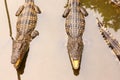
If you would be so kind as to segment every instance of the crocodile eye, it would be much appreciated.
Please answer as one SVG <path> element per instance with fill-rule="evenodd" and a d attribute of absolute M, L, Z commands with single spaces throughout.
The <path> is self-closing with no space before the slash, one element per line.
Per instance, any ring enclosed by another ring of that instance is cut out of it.
<path fill-rule="evenodd" d="M 74 2 L 73 0 L 72 4 L 76 3 Z"/>
<path fill-rule="evenodd" d="M 22 44 L 21 43 L 17 43 L 17 46 L 20 50 L 22 46 Z"/>
<path fill-rule="evenodd" d="M 76 6 L 80 6 L 80 2 L 75 3 L 78 5 Z"/>
<path fill-rule="evenodd" d="M 32 9 L 35 10 L 35 9 L 32 5 Z"/>

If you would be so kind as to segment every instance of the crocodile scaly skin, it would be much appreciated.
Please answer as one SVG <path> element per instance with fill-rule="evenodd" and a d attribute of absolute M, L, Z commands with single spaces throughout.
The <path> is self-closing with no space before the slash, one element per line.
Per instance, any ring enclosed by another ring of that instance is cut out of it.
<path fill-rule="evenodd" d="M 16 15 L 18 18 L 17 22 L 16 27 L 17 32 L 15 33 L 17 33 L 16 38 L 17 39 L 13 40 L 13 50 L 12 48 L 13 52 L 12 50 L 11 63 L 14 64 L 15 64 L 15 68 L 18 68 L 20 64 L 21 63 L 23 58 L 24 58 L 24 55 L 28 52 L 30 43 L 33 38 L 34 38 L 39 34 L 38 31 L 34 30 L 36 26 L 37 20 L 37 13 L 40 13 L 40 11 L 38 7 L 34 4 L 34 0 L 25 0 L 25 4 L 21 6 L 17 12 L 16 11 Z"/>
<path fill-rule="evenodd" d="M 81 60 L 83 49 L 83 42 L 82 38 L 85 27 L 85 16 L 82 12 L 81 10 L 80 1 L 78 0 L 69 0 L 68 4 L 66 8 L 66 10 L 63 15 L 63 17 L 67 18 L 66 19 L 65 28 L 66 28 L 66 32 L 68 36 L 68 42 L 67 46 L 68 52 L 72 65 L 74 69 L 78 69 L 81 62 Z"/>
<path fill-rule="evenodd" d="M 102 35 L 103 35 L 103 37 L 105 40 L 107 44 L 113 51 L 119 60 L 120 60 L 120 46 L 119 42 L 115 39 L 113 37 L 110 32 L 106 29 L 102 23 L 98 20 L 98 26 Z"/>
<path fill-rule="evenodd" d="M 110 0 L 110 4 L 111 3 L 119 7 L 120 7 L 120 0 Z"/>

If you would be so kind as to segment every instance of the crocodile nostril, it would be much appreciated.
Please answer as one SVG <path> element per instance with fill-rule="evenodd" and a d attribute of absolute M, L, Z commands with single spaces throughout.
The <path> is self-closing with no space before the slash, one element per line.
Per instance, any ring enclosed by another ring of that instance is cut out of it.
<path fill-rule="evenodd" d="M 12 58 L 11 61 L 12 64 L 15 64 L 17 59 L 16 58 Z"/>

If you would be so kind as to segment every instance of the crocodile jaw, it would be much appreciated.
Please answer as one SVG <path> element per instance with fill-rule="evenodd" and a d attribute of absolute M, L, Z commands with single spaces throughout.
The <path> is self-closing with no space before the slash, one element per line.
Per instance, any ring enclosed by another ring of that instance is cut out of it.
<path fill-rule="evenodd" d="M 80 60 L 76 59 L 78 60 L 75 60 L 71 58 L 71 62 L 74 70 L 75 68 L 75 70 L 79 69 L 80 65 Z"/>
<path fill-rule="evenodd" d="M 14 65 L 15 68 L 18 69 L 20 65 L 21 61 L 21 59 L 19 58 Z"/>

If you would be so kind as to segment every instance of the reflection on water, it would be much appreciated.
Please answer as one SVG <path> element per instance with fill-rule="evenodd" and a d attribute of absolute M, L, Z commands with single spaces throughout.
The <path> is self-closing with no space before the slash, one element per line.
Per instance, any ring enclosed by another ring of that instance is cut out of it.
<path fill-rule="evenodd" d="M 98 12 L 102 15 L 100 16 L 103 17 L 103 21 L 105 25 L 105 27 L 109 27 L 114 29 L 116 32 L 120 27 L 120 15 L 119 17 L 120 13 L 120 8 L 117 7 L 111 4 L 110 4 L 109 0 L 81 0 L 82 4 L 87 8 L 93 9 L 96 13 L 96 10 Z"/>

